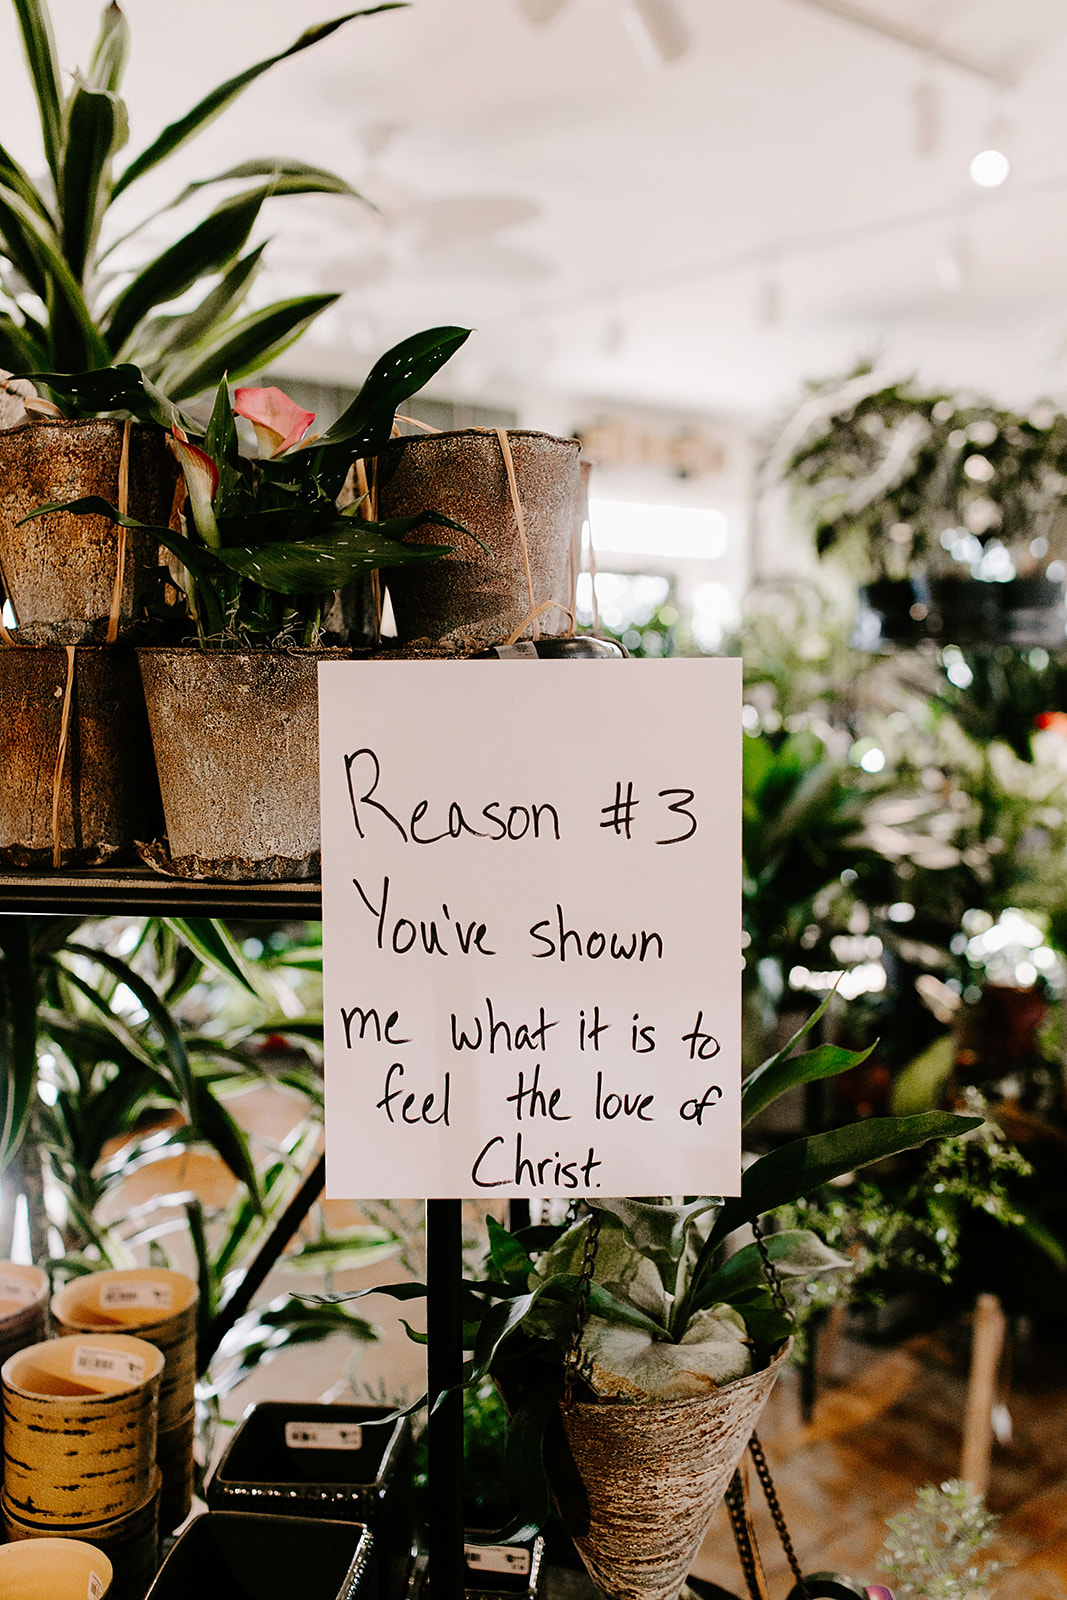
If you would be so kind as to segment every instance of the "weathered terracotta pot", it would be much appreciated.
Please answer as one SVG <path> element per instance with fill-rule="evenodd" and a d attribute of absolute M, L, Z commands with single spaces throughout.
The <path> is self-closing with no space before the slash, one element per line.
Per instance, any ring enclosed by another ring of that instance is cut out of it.
<path fill-rule="evenodd" d="M 706 1397 L 688 1400 L 642 1403 L 611 1401 L 560 1406 L 561 1435 L 549 1443 L 547 1460 L 553 1492 L 562 1517 L 594 1582 L 613 1600 L 677 1600 L 718 1504 L 743 1454 L 764 1405 L 789 1353 L 786 1345 L 767 1368 L 725 1386 Z"/>
<path fill-rule="evenodd" d="M 56 1339 L 30 1346 L 9 1358 L 0 1371 L 4 1397 L 4 1494 L 13 1513 L 22 1520 L 53 1532 L 77 1529 L 124 1516 L 145 1502 L 154 1486 L 158 1393 L 164 1357 L 145 1341 L 115 1334 L 95 1334 Z"/>
<path fill-rule="evenodd" d="M 160 828 L 161 810 L 144 701 L 135 657 L 124 647 L 85 646 L 76 650 L 66 755 L 61 778 L 57 825 L 63 865 L 95 865 L 135 858 L 135 840 L 153 838 Z M 4 775 L 0 790 L 0 864 L 24 867 L 53 862 L 53 785 L 61 734 L 69 658 L 63 648 L 0 647 L 0 726 L 3 730 Z"/>
<path fill-rule="evenodd" d="M 318 875 L 320 850 L 318 768 L 317 661 L 328 657 L 347 659 L 349 652 L 307 650 L 243 652 L 149 648 L 138 651 L 167 829 L 168 853 L 150 857 L 161 870 L 183 877 L 248 881 L 302 879 Z"/>
<path fill-rule="evenodd" d="M 84 1600 L 103 1600 L 110 1593 L 113 1568 L 107 1556 L 90 1544 L 80 1540 L 60 1538 L 44 1538 L 36 1540 L 0 1546 L 0 1593 L 8 1600 Z"/>
<path fill-rule="evenodd" d="M 471 538 L 428 523 L 409 535 L 407 543 L 451 547 L 450 553 L 433 562 L 390 570 L 385 574 L 400 639 L 469 640 L 478 649 L 502 643 L 531 611 L 523 554 L 500 441 L 493 431 L 466 430 L 391 440 L 377 460 L 378 515 L 384 519 L 435 510 L 461 524 L 488 548 L 484 550 Z M 526 431 L 509 431 L 508 436 L 523 513 L 535 608 L 547 601 L 569 603 L 570 544 L 580 483 L 579 441 Z M 555 605 L 537 618 L 537 628 L 543 636 L 559 636 L 571 627 L 568 615 Z M 535 636 L 528 627 L 522 637 Z"/>
<path fill-rule="evenodd" d="M 157 1473 L 145 1500 L 131 1511 L 117 1518 L 84 1526 L 70 1532 L 57 1529 L 57 1535 L 65 1541 L 77 1538 L 90 1544 L 107 1556 L 114 1573 L 107 1600 L 143 1600 L 158 1567 L 158 1518 L 160 1499 L 159 1473 Z M 5 1490 L 0 1499 L 4 1534 L 13 1543 L 30 1541 L 41 1542 L 53 1532 L 25 1519 L 15 1511 Z"/>
<path fill-rule="evenodd" d="M 0 571 L 18 620 L 22 643 L 40 644 L 103 641 L 111 611 L 119 545 L 117 526 L 109 519 L 58 512 L 19 526 L 19 519 L 41 504 L 97 494 L 117 505 L 123 422 L 104 419 L 36 422 L 0 432 Z M 135 423 L 130 433 L 128 510 L 131 517 L 156 526 L 168 527 L 179 470 L 161 428 Z M 148 603 L 162 598 L 164 576 L 156 539 L 128 530 L 119 610 L 121 634 L 145 617 Z"/>

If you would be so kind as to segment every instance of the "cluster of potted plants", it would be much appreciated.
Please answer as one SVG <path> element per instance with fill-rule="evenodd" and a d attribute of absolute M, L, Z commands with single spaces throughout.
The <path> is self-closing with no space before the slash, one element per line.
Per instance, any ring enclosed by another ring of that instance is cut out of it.
<path fill-rule="evenodd" d="M 293 45 L 218 86 L 119 172 L 128 119 L 120 93 L 129 33 L 118 4 L 107 6 L 88 70 L 64 93 L 45 0 L 15 6 L 37 100 L 50 185 L 38 185 L 0 149 L 0 255 L 11 269 L 0 292 L 0 361 L 19 377 L 5 382 L 0 451 L 0 593 L 10 612 L 0 634 L 0 704 L 14 744 L 0 817 L 0 862 L 14 866 L 109 863 L 139 854 L 168 874 L 239 879 L 312 876 L 317 870 L 316 650 L 352 644 L 326 624 L 334 594 L 369 574 L 388 569 L 401 636 L 460 651 L 565 631 L 579 480 L 577 442 L 479 431 L 392 441 L 396 408 L 420 389 L 467 337 L 466 329 L 436 328 L 401 342 L 377 362 L 349 409 L 321 434 L 308 433 L 315 419 L 274 388 L 231 387 L 232 380 L 268 362 L 337 297 L 310 295 L 242 313 L 264 247 L 246 248 L 261 208 L 288 194 L 358 195 L 337 175 L 290 160 L 249 161 L 186 187 L 171 203 L 180 208 L 217 182 L 237 190 L 153 259 L 126 268 L 141 231 L 102 243 L 110 205 L 191 138 L 265 71 L 386 3 L 308 29 Z M 238 417 L 255 430 L 257 455 L 238 434 Z M 440 567 L 440 581 L 399 577 Z M 209 416 L 194 402 L 214 388 Z"/>

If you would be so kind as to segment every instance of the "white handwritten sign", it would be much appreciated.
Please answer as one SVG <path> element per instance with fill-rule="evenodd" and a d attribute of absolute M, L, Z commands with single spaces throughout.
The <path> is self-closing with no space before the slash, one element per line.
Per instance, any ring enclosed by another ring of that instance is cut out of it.
<path fill-rule="evenodd" d="M 328 1192 L 333 1198 L 738 1193 L 740 1172 L 740 662 L 723 660 L 486 662 L 327 662 L 319 665 Z"/>

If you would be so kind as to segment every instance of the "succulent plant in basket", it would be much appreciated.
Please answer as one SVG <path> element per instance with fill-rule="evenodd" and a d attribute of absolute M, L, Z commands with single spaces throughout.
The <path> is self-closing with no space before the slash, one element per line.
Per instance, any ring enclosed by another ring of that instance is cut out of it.
<path fill-rule="evenodd" d="M 506 1534 L 517 1539 L 544 1521 L 553 1498 L 595 1582 L 605 1593 L 674 1600 L 788 1352 L 795 1293 L 819 1273 L 847 1271 L 848 1263 L 804 1229 L 788 1229 L 739 1245 L 738 1232 L 839 1175 L 937 1138 L 964 1134 L 980 1125 L 980 1118 L 933 1113 L 914 1117 L 871 1119 L 796 1140 L 751 1161 L 736 1198 L 695 1197 L 669 1204 L 647 1199 L 590 1199 L 586 1213 L 567 1226 L 510 1233 L 489 1219 L 489 1278 L 464 1284 L 465 1339 L 471 1356 L 465 1381 L 474 1385 L 492 1373 L 511 1411 L 506 1465 L 520 1511 Z M 793 1052 L 825 1008 L 825 1002 L 788 1045 L 750 1074 L 743 1085 L 743 1116 L 746 1122 L 791 1087 L 839 1074 L 866 1056 L 829 1045 Z M 425 1290 L 412 1284 L 392 1286 L 397 1298 L 411 1298 Z"/>

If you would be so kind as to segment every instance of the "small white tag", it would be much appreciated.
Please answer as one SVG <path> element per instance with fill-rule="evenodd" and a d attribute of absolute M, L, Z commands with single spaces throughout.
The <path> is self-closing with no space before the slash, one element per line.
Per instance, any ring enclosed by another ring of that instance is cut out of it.
<path fill-rule="evenodd" d="M 510 1574 L 516 1576 L 529 1576 L 532 1557 L 529 1551 L 516 1546 L 488 1546 L 465 1544 L 465 1557 L 467 1566 L 481 1571 Z"/>
<path fill-rule="evenodd" d="M 354 1423 L 309 1423 L 290 1421 L 285 1424 L 285 1444 L 291 1449 L 315 1449 L 356 1451 L 362 1448 L 362 1426 Z"/>
<path fill-rule="evenodd" d="M 145 1308 L 169 1312 L 172 1306 L 173 1290 L 171 1285 L 146 1282 L 115 1282 L 104 1285 L 100 1290 L 100 1309 L 136 1309 Z"/>
<path fill-rule="evenodd" d="M 104 1584 L 102 1579 L 94 1572 L 89 1574 L 88 1585 L 88 1600 L 100 1600 L 104 1593 Z"/>
<path fill-rule="evenodd" d="M 15 1275 L 0 1274 L 0 1301 L 13 1301 L 19 1305 L 29 1304 L 34 1300 L 36 1291 L 32 1283 Z"/>
<path fill-rule="evenodd" d="M 133 1383 L 140 1383 L 144 1379 L 146 1367 L 145 1359 L 125 1351 L 118 1351 L 105 1348 L 79 1345 L 75 1352 L 72 1369 L 75 1374 L 110 1378 Z"/>

